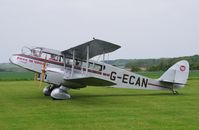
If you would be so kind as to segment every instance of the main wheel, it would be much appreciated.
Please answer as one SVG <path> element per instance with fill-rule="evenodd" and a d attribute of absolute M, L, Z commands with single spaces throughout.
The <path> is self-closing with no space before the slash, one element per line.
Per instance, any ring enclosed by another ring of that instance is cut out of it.
<path fill-rule="evenodd" d="M 50 85 L 48 86 L 46 86 L 43 90 L 44 95 L 46 96 L 50 96 L 50 95 L 52 91 L 55 87 L 56 86 Z"/>
<path fill-rule="evenodd" d="M 52 98 L 52 99 L 56 100 L 54 99 L 61 100 L 70 99 L 71 97 L 69 94 L 62 89 L 60 88 L 57 88 L 53 89 L 53 90 L 50 95 Z"/>

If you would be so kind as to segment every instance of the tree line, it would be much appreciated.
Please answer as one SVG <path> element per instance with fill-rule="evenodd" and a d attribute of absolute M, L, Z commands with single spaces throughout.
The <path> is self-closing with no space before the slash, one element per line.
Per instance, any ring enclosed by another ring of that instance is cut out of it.
<path fill-rule="evenodd" d="M 190 70 L 199 70 L 199 55 L 195 55 L 193 56 L 189 56 L 173 58 L 164 58 L 156 59 L 152 59 L 130 60 L 125 66 L 125 68 L 128 68 L 135 72 L 136 71 L 142 71 L 140 70 L 149 71 L 164 71 L 171 67 L 172 65 L 181 60 L 187 60 L 189 62 L 190 66 Z"/>

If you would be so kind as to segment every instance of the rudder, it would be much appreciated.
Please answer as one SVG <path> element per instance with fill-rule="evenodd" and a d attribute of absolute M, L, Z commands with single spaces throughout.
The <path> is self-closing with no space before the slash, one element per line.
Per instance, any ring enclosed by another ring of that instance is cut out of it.
<path fill-rule="evenodd" d="M 186 84 L 189 74 L 189 65 L 188 61 L 184 60 L 182 60 L 178 62 L 169 68 L 159 79 L 160 81 L 165 82 L 180 84 L 184 85 L 185 84 Z"/>

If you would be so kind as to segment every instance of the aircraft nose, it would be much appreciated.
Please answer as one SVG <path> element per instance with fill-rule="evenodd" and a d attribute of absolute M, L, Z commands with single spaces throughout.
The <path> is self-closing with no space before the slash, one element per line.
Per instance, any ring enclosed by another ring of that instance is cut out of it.
<path fill-rule="evenodd" d="M 10 63 L 12 63 L 12 55 L 9 59 Z"/>
<path fill-rule="evenodd" d="M 14 56 L 12 55 L 9 59 L 10 63 L 14 63 Z"/>

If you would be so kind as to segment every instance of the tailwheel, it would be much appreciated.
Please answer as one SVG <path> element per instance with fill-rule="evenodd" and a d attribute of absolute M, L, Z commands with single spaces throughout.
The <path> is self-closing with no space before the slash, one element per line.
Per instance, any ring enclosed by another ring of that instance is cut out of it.
<path fill-rule="evenodd" d="M 179 94 L 178 91 L 174 90 L 174 87 L 172 87 L 171 90 L 174 95 L 178 95 Z"/>
<path fill-rule="evenodd" d="M 172 90 L 174 91 L 172 91 L 174 95 L 179 95 L 178 91 Z"/>
<path fill-rule="evenodd" d="M 174 95 L 178 95 L 179 94 L 178 91 L 174 90 L 174 86 L 175 88 L 174 83 L 171 88 L 170 88 L 172 92 Z"/>
<path fill-rule="evenodd" d="M 58 88 L 53 89 L 50 95 L 51 96 L 53 100 L 61 100 L 70 99 L 71 97 L 67 92 L 68 89 L 69 91 L 69 88 L 62 86 L 61 86 Z"/>

